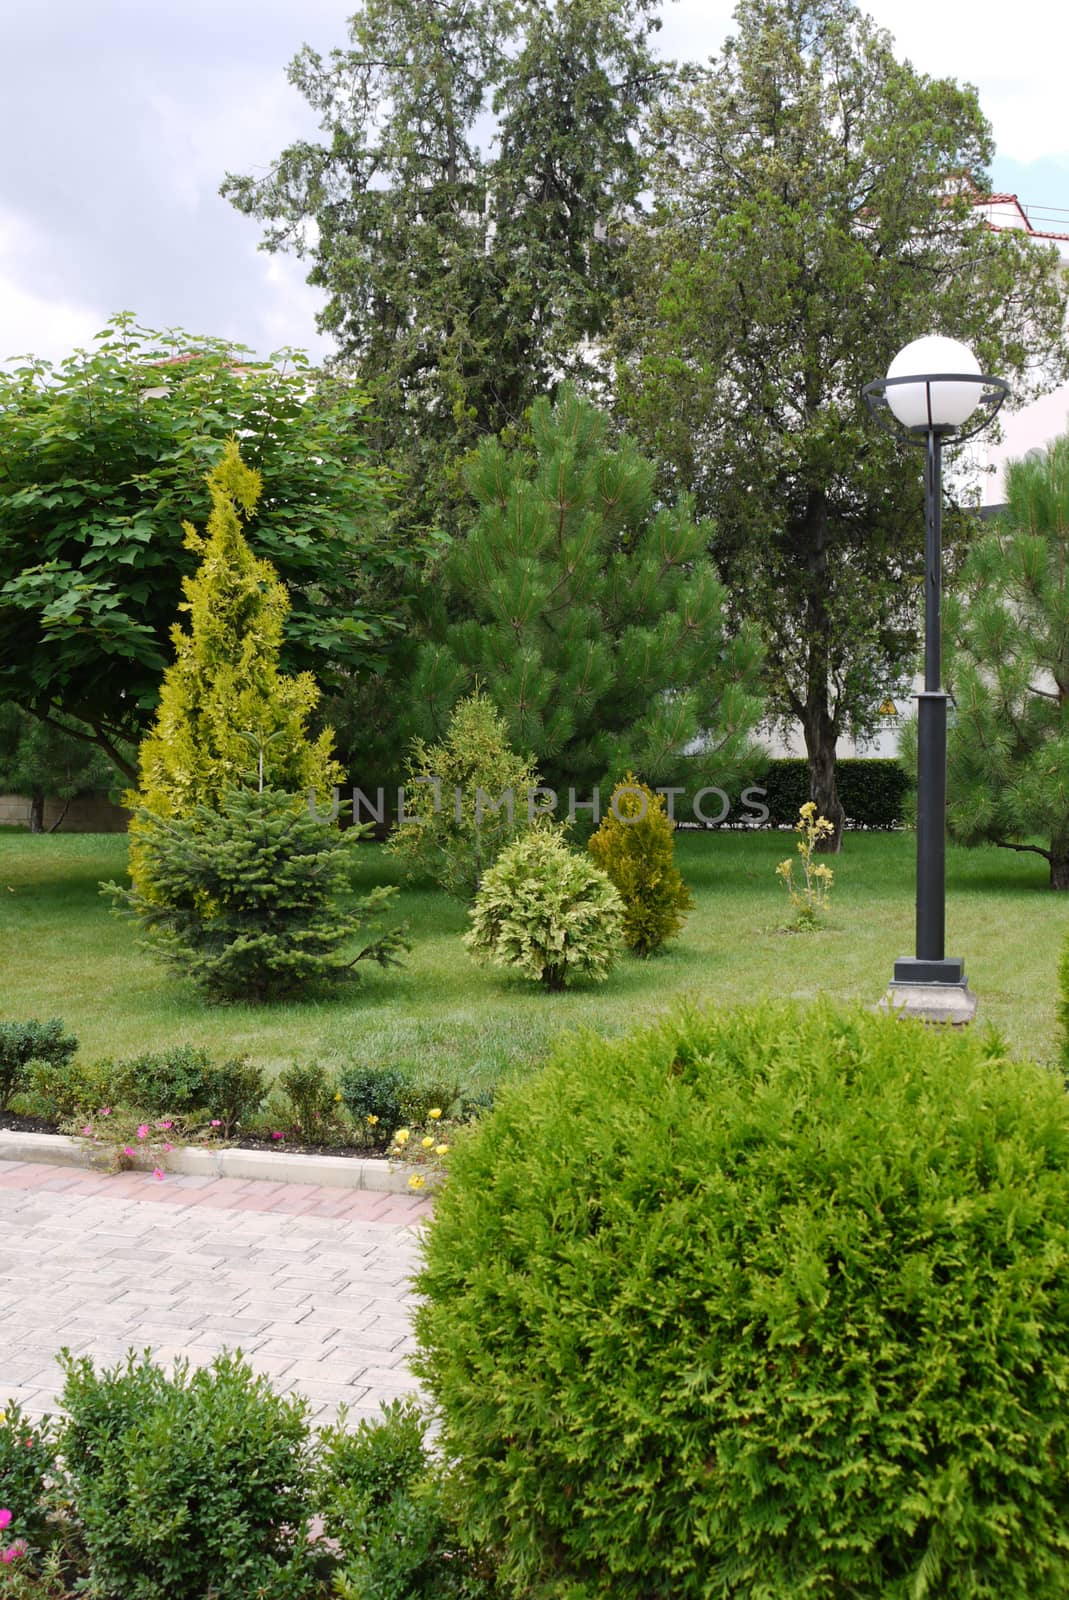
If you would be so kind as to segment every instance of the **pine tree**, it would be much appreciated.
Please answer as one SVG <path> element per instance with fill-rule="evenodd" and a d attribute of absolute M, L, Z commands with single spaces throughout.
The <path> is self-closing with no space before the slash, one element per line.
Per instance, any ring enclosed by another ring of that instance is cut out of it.
<path fill-rule="evenodd" d="M 324 805 L 344 774 L 332 754 L 332 731 L 310 737 L 305 726 L 320 694 L 310 673 L 289 677 L 280 672 L 279 661 L 288 597 L 271 564 L 254 556 L 242 531 L 241 516 L 252 515 L 261 492 L 260 475 L 243 464 L 235 441 L 229 442 L 219 463 L 208 476 L 212 505 L 206 535 L 184 523 L 187 546 L 201 555 L 197 573 L 183 581 L 188 630 L 176 623 L 172 631 L 175 659 L 165 672 L 155 724 L 140 746 L 140 785 L 128 802 L 162 819 L 190 817 L 200 805 L 218 809 L 231 789 L 284 789 L 305 804 L 311 790 Z M 131 826 L 131 873 L 139 890 L 139 824 Z"/>
<path fill-rule="evenodd" d="M 711 529 L 695 521 L 688 499 L 658 510 L 653 497 L 654 469 L 627 440 L 610 445 L 600 411 L 566 386 L 556 406 L 543 397 L 531 409 L 531 449 L 507 448 L 496 438 L 484 438 L 466 470 L 473 506 L 468 531 L 447 562 L 434 643 L 423 652 L 411 695 L 428 731 L 439 735 L 458 696 L 477 681 L 504 715 L 513 748 L 530 753 L 545 781 L 560 793 L 573 786 L 579 800 L 623 770 L 636 770 L 649 782 L 732 784 L 745 768 L 761 707 L 758 699 L 759 645 L 748 626 L 732 637 L 725 624 L 725 593 L 705 555 Z M 683 755 L 701 736 L 700 753 Z"/>
<path fill-rule="evenodd" d="M 971 550 L 955 596 L 946 606 L 947 679 L 958 709 L 948 738 L 948 823 L 952 835 L 968 845 L 987 841 L 1003 848 L 1038 853 L 1049 862 L 1051 888 L 1069 890 L 1069 433 L 1056 440 L 1043 455 L 1013 462 L 1007 470 L 1007 508 L 1001 521 Z"/>

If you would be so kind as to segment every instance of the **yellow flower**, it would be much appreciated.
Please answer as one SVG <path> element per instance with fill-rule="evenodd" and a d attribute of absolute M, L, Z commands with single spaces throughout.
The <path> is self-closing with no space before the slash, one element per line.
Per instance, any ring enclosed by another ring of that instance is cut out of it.
<path fill-rule="evenodd" d="M 366 1120 L 367 1124 L 370 1126 L 375 1126 L 379 1121 L 378 1115 L 368 1114 Z"/>
<path fill-rule="evenodd" d="M 394 1142 L 399 1145 L 403 1145 L 407 1143 L 410 1137 L 410 1131 L 406 1128 L 402 1128 L 397 1130 L 394 1136 Z"/>
<path fill-rule="evenodd" d="M 412 1174 L 408 1181 L 409 1187 L 415 1190 L 422 1189 L 425 1185 L 425 1178 L 418 1174 Z"/>
<path fill-rule="evenodd" d="M 335 1103 L 341 1102 L 342 1098 L 340 1091 L 335 1093 L 334 1099 Z"/>
<path fill-rule="evenodd" d="M 428 1114 L 431 1119 L 438 1120 L 442 1115 L 442 1109 L 437 1107 L 430 1109 Z"/>
<path fill-rule="evenodd" d="M 424 1149 L 428 1149 L 432 1148 L 434 1141 L 432 1137 L 424 1137 L 421 1142 Z"/>
<path fill-rule="evenodd" d="M 435 1153 L 440 1156 L 448 1152 L 449 1148 L 448 1144 L 442 1143 L 435 1146 Z"/>

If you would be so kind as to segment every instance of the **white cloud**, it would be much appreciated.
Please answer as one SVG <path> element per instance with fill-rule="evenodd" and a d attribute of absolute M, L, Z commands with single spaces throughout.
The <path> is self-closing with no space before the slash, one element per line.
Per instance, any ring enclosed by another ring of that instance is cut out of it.
<path fill-rule="evenodd" d="M 35 269 L 44 254 L 42 240 L 29 220 L 9 211 L 0 212 L 0 363 L 26 353 L 58 363 L 76 347 L 88 346 L 107 318 L 98 308 L 27 286 L 40 280 Z"/>

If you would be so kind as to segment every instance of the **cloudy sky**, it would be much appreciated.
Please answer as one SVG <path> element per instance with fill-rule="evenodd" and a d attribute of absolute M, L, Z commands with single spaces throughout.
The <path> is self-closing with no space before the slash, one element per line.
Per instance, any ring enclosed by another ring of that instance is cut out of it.
<path fill-rule="evenodd" d="M 259 229 L 217 195 L 223 173 L 262 171 L 288 141 L 315 131 L 310 112 L 285 78 L 285 65 L 304 41 L 323 51 L 345 43 L 349 0 L 71 0 L 0 0 L 0 59 L 4 64 L 0 133 L 0 358 L 28 351 L 57 361 L 93 336 L 113 312 L 131 309 L 145 325 L 218 335 L 266 352 L 289 343 L 323 354 L 331 347 L 314 329 L 320 296 L 305 285 L 299 263 L 258 252 Z M 1063 212 L 1045 225 L 1069 232 L 1069 117 L 1065 115 L 1068 23 L 1049 0 L 941 0 L 869 0 L 867 10 L 895 36 L 899 52 L 928 74 L 953 76 L 976 85 L 997 140 L 994 185 L 1016 192 L 1036 213 Z M 660 46 L 664 55 L 700 59 L 717 52 L 730 27 L 731 0 L 678 0 L 666 4 Z"/>

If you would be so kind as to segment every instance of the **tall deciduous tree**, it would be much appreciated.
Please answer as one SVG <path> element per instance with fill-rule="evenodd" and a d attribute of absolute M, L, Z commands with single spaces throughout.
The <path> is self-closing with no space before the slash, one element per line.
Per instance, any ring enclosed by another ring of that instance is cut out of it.
<path fill-rule="evenodd" d="M 262 473 L 264 491 L 246 531 L 256 554 L 271 561 L 291 596 L 281 659 L 289 671 L 313 670 L 328 685 L 351 671 L 379 668 L 401 628 L 405 592 L 423 560 L 417 543 L 388 537 L 383 474 L 369 462 L 363 435 L 367 401 L 346 384 L 324 395 L 303 357 L 291 352 L 261 364 L 217 340 L 142 330 L 126 315 L 114 319 L 91 352 L 79 351 L 56 370 L 42 361 L 0 375 L 0 404 L 4 441 L 0 457 L 0 695 L 47 719 L 79 718 L 100 748 L 132 779 L 123 743 L 136 744 L 152 718 L 183 580 L 196 566 L 196 556 L 183 541 L 182 517 L 205 518 L 210 507 L 206 478 L 228 436 L 237 435 L 248 463 Z"/>
<path fill-rule="evenodd" d="M 652 186 L 659 202 L 652 226 L 634 231 L 633 290 L 615 332 L 622 411 L 645 447 L 670 465 L 667 482 L 694 491 L 700 512 L 717 518 L 716 557 L 737 611 L 762 626 L 773 711 L 802 725 L 810 767 L 812 799 L 836 827 L 830 847 L 839 848 L 842 814 L 835 782 L 835 742 L 845 731 L 865 732 L 888 688 L 910 675 L 916 644 L 923 539 L 920 484 L 899 447 L 872 428 L 861 402 L 861 386 L 884 372 L 897 349 L 919 334 L 937 330 L 971 343 L 986 370 L 1011 378 L 1018 398 L 1068 370 L 1064 327 L 1066 292 L 1054 254 L 1013 233 L 992 233 L 969 200 L 986 190 L 991 134 L 972 89 L 925 77 L 894 57 L 890 39 L 846 0 L 740 0 L 736 33 L 710 68 L 692 71 L 666 107 L 658 128 Z"/>
<path fill-rule="evenodd" d="M 667 76 L 650 52 L 653 0 L 365 0 L 349 22 L 350 44 L 324 58 L 306 46 L 289 66 L 289 79 L 321 116 L 324 142 L 301 142 L 284 150 L 265 179 L 228 175 L 221 190 L 240 210 L 266 223 L 265 249 L 292 249 L 312 261 L 308 281 L 328 294 L 319 326 L 337 339 L 339 367 L 351 371 L 373 399 L 373 442 L 405 471 L 416 518 L 430 520 L 456 499 L 451 467 L 480 436 L 518 424 L 533 398 L 565 375 L 589 375 L 621 277 L 621 252 L 612 235 L 621 217 L 639 205 L 645 176 L 636 130 Z"/>
<path fill-rule="evenodd" d="M 629 441 L 608 442 L 606 417 L 567 387 L 554 407 L 543 397 L 531 410 L 531 449 L 507 448 L 497 438 L 483 440 L 465 474 L 473 504 L 466 532 L 445 564 L 436 642 L 425 649 L 412 688 L 412 702 L 428 733 L 440 733 L 459 694 L 477 683 L 502 711 L 513 748 L 531 756 L 545 782 L 560 793 L 571 787 L 583 795 L 634 770 L 649 783 L 732 786 L 752 762 L 751 732 L 762 710 L 759 695 L 760 649 L 755 630 L 745 625 L 733 636 L 726 627 L 726 594 L 705 552 L 712 530 L 695 520 L 689 499 L 658 508 L 653 493 L 654 470 Z"/>
<path fill-rule="evenodd" d="M 956 714 L 948 736 L 948 823 L 952 835 L 967 844 L 987 842 L 1009 849 L 1038 853 L 1049 862 L 1051 888 L 1069 890 L 1069 434 L 1055 440 L 1042 457 L 1016 461 L 1007 470 L 1007 505 L 1003 519 L 971 551 L 961 577 L 960 590 L 947 604 L 947 681 L 955 696 Z"/>

